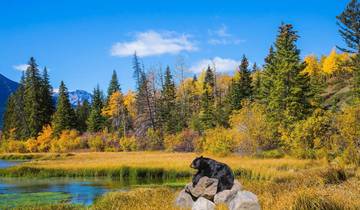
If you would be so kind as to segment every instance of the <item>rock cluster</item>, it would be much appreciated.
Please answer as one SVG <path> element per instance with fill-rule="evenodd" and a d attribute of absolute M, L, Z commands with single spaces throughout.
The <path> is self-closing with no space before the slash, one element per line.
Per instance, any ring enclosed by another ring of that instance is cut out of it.
<path fill-rule="evenodd" d="M 187 184 L 183 190 L 179 194 L 175 201 L 175 205 L 181 209 L 204 210 L 214 210 L 217 204 L 226 204 L 230 210 L 260 210 L 260 206 L 256 195 L 252 193 L 247 191 L 243 191 L 240 183 L 235 179 L 233 187 L 229 190 L 225 190 L 221 192 L 217 193 L 218 180 L 206 177 L 202 177 L 199 181 L 197 185 L 193 187 L 192 183 Z"/>

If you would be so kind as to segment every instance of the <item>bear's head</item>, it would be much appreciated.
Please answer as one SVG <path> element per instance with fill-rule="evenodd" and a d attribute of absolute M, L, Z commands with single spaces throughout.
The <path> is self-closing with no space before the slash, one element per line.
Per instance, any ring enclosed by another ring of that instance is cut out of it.
<path fill-rule="evenodd" d="M 204 162 L 204 157 L 202 156 L 200 157 L 198 157 L 193 160 L 190 166 L 190 167 L 194 169 L 198 169 L 202 168 L 202 166 Z"/>

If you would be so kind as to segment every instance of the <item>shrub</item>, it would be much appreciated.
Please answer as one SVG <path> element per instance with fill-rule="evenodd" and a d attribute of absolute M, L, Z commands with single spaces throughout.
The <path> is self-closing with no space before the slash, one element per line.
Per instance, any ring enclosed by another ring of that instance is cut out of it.
<path fill-rule="evenodd" d="M 25 142 L 17 140 L 12 140 L 12 139 L 5 142 L 2 145 L 2 149 L 4 152 L 13 153 L 26 153 L 27 151 L 25 144 Z"/>
<path fill-rule="evenodd" d="M 88 139 L 88 144 L 91 150 L 94 151 L 104 151 L 105 146 L 105 142 L 104 144 L 102 137 L 99 135 L 96 134 L 91 136 Z"/>
<path fill-rule="evenodd" d="M 326 155 L 322 150 L 326 149 L 330 151 L 332 147 L 331 141 L 333 136 L 336 132 L 333 126 L 333 117 L 331 113 L 320 110 L 316 110 L 313 115 L 305 120 L 298 122 L 295 126 L 294 130 L 291 132 L 290 137 L 291 142 L 287 144 L 291 145 L 292 151 L 295 156 L 302 158 L 308 158 L 312 159 L 317 158 L 321 158 Z"/>
<path fill-rule="evenodd" d="M 28 139 L 25 143 L 25 145 L 28 151 L 33 153 L 38 152 L 39 152 L 39 145 L 37 140 L 33 138 Z"/>
<path fill-rule="evenodd" d="M 47 152 L 49 151 L 51 147 L 51 143 L 53 138 L 52 139 L 53 134 L 53 130 L 51 126 L 49 125 L 45 126 L 44 126 L 41 133 L 39 135 L 36 140 L 37 140 L 38 149 L 37 150 L 41 152 Z M 34 147 L 33 149 L 35 149 Z"/>
<path fill-rule="evenodd" d="M 198 137 L 199 137 L 198 133 L 193 131 L 189 129 L 187 129 L 177 134 L 165 136 L 164 141 L 164 145 L 166 150 L 170 151 L 181 152 L 193 152 L 195 148 L 195 142 Z"/>
<path fill-rule="evenodd" d="M 360 165 L 360 100 L 356 100 L 352 105 L 348 105 L 344 107 L 341 113 L 336 116 L 336 127 L 339 131 L 340 135 L 342 139 L 341 145 L 339 145 L 340 149 L 344 151 L 343 157 L 342 157 L 345 162 Z"/>
<path fill-rule="evenodd" d="M 137 149 L 137 145 L 136 138 L 133 136 L 129 137 L 123 137 L 121 138 L 119 144 L 120 142 L 120 147 L 122 151 L 135 151 Z"/>
<path fill-rule="evenodd" d="M 62 131 L 59 137 L 59 139 L 53 140 L 52 149 L 52 151 L 57 152 L 66 152 L 73 151 L 79 149 L 80 149 L 81 141 L 78 131 L 74 130 L 65 130 L 63 131 Z"/>
<path fill-rule="evenodd" d="M 230 118 L 230 123 L 232 127 L 236 133 L 236 137 L 240 144 L 240 148 L 242 152 L 254 154 L 258 150 L 265 150 L 272 149 L 276 148 L 278 144 L 274 137 L 274 129 L 272 129 L 266 118 L 263 106 L 259 104 L 255 103 L 251 103 L 248 101 L 244 101 L 242 104 L 242 109 L 232 114 Z"/>
<path fill-rule="evenodd" d="M 205 133 L 203 141 L 203 151 L 213 154 L 221 156 L 225 156 L 233 152 L 238 145 L 235 139 L 232 131 L 221 127 L 217 127 L 217 128 L 206 130 Z"/>
<path fill-rule="evenodd" d="M 159 131 L 151 128 L 147 130 L 146 135 L 146 149 L 151 150 L 158 150 L 163 149 L 163 139 L 161 135 L 160 131 Z"/>

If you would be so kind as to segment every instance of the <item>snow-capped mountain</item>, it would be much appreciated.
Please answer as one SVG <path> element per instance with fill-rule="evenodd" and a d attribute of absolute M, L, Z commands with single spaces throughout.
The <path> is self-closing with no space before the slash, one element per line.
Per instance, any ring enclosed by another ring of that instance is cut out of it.
<path fill-rule="evenodd" d="M 90 104 L 92 100 L 92 95 L 86 91 L 82 90 L 76 90 L 74 91 L 69 91 L 69 98 L 71 105 L 75 107 L 76 105 L 77 107 L 78 103 L 82 104 L 86 99 Z M 53 95 L 55 102 L 56 102 L 59 95 L 60 94 L 56 91 L 54 91 Z"/>

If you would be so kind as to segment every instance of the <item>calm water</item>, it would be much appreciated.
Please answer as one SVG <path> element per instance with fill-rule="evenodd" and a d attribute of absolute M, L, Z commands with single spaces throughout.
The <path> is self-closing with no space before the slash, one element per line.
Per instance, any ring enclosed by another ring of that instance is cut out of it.
<path fill-rule="evenodd" d="M 53 192 L 61 192 L 70 194 L 72 203 L 88 205 L 93 203 L 94 200 L 99 196 L 107 192 L 114 191 L 125 191 L 132 187 L 135 187 L 141 185 L 162 185 L 164 181 L 160 180 L 118 180 L 107 178 L 0 178 L 0 194 L 21 193 Z M 6 161 L 0 160 L 0 168 L 6 168 L 17 164 L 20 162 Z M 167 183 L 172 182 L 170 179 Z"/>
<path fill-rule="evenodd" d="M 16 165 L 20 163 L 22 163 L 22 161 L 10 161 L 0 160 L 0 168 L 5 168 Z"/>

